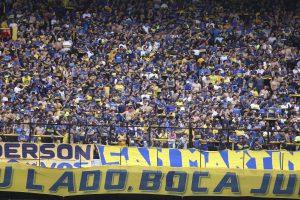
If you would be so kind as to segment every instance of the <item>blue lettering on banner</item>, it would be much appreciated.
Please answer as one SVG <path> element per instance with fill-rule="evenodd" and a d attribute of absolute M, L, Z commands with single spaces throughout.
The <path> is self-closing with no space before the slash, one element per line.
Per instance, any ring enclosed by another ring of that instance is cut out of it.
<path fill-rule="evenodd" d="M 60 144 L 62 145 L 58 145 L 57 150 L 57 157 L 61 159 L 72 159 L 73 155 L 73 149 L 71 145 L 67 144 Z M 67 155 L 63 155 L 63 151 L 64 149 L 67 150 Z"/>
<path fill-rule="evenodd" d="M 209 177 L 209 173 L 207 172 L 194 172 L 192 182 L 192 192 L 197 193 L 206 193 L 208 192 L 208 188 L 204 187 L 200 187 L 201 181 L 202 176 L 203 178 L 207 177 L 205 178 Z"/>
<path fill-rule="evenodd" d="M 270 183 L 271 178 L 271 174 L 267 173 L 265 174 L 264 174 L 261 186 L 259 189 L 251 189 L 250 193 L 255 194 L 266 194 L 268 190 Z"/>
<path fill-rule="evenodd" d="M 56 164 L 58 164 L 54 162 L 50 164 L 52 165 L 48 166 L 43 162 L 40 162 L 40 166 L 46 168 L 56 168 Z"/>
<path fill-rule="evenodd" d="M 46 162 L 42 161 L 39 162 L 39 166 L 38 164 L 38 160 L 34 160 L 26 162 L 27 165 L 38 166 L 46 168 L 56 168 L 60 169 L 65 168 L 71 169 L 69 168 L 81 168 L 90 167 L 91 163 L 89 162 L 83 162 L 77 161 L 79 162 L 70 161 L 72 162 L 56 161 L 52 161 L 50 160 Z M 8 163 L 19 163 L 19 160 L 13 159 L 11 159 L 6 162 Z"/>
<path fill-rule="evenodd" d="M 38 152 L 38 146 L 36 144 L 28 143 L 23 143 L 22 148 L 22 158 L 27 158 L 28 156 L 27 157 L 28 153 L 31 157 L 36 159 L 37 158 L 39 157 L 35 154 Z"/>
<path fill-rule="evenodd" d="M 136 148 L 137 152 L 142 156 L 142 160 L 143 158 L 147 163 L 149 166 L 153 166 L 151 165 L 149 149 L 147 148 Z M 126 162 L 129 160 L 130 160 L 130 156 L 131 154 L 132 155 L 132 151 L 130 155 L 129 151 L 130 153 L 130 149 L 136 150 L 134 148 L 130 147 L 124 147 L 121 149 L 120 156 L 121 156 L 125 158 Z M 115 153 L 110 153 L 111 156 L 118 155 Z M 138 159 L 136 159 L 136 162 L 140 162 L 140 160 Z M 113 164 L 117 163 L 115 162 L 116 163 L 111 163 Z"/>
<path fill-rule="evenodd" d="M 185 191 L 186 187 L 187 178 L 187 174 L 186 172 L 174 171 L 169 171 L 166 177 L 166 185 L 165 190 L 170 192 L 174 192 L 183 193 Z M 179 177 L 178 186 L 174 186 L 174 179 L 175 177 Z"/>
<path fill-rule="evenodd" d="M 5 153 L 5 157 L 8 158 L 20 158 L 20 155 L 17 154 L 18 152 L 17 148 L 21 146 L 20 145 L 19 143 L 7 143 L 4 145 Z"/>
<path fill-rule="evenodd" d="M 172 167 L 182 167 L 182 159 L 180 150 L 176 149 L 169 149 L 170 165 Z"/>
<path fill-rule="evenodd" d="M 29 190 L 43 191 L 43 187 L 42 185 L 38 185 L 34 183 L 35 181 L 35 170 L 33 169 L 28 169 L 28 172 L 26 185 L 26 189 Z"/>
<path fill-rule="evenodd" d="M 53 192 L 57 192 L 60 187 L 64 187 L 68 188 L 68 192 L 75 192 L 74 180 L 74 176 L 73 172 L 64 172 L 60 178 L 53 184 L 49 190 L 49 191 Z"/>
<path fill-rule="evenodd" d="M 273 158 L 272 160 L 273 156 L 273 152 L 271 151 L 264 151 L 268 154 L 269 154 L 270 157 L 263 158 L 263 165 L 264 169 L 273 169 Z"/>
<path fill-rule="evenodd" d="M 145 170 L 142 172 L 142 176 L 140 184 L 139 190 L 144 191 L 156 191 L 160 189 L 161 183 L 161 179 L 163 175 L 161 171 L 157 171 Z"/>
<path fill-rule="evenodd" d="M 89 160 L 93 159 L 91 157 L 92 145 L 86 145 L 83 149 L 81 145 L 60 144 L 58 145 L 45 143 L 45 144 L 21 143 L 2 143 L 0 146 L 0 156 L 9 159 L 20 159 L 18 158 L 27 159 L 54 159 L 52 158 L 59 159 L 73 159 L 78 160 L 80 159 Z"/>
<path fill-rule="evenodd" d="M 206 163 L 210 162 L 209 161 L 209 152 L 205 151 L 200 151 L 200 152 L 204 157 L 204 162 L 205 160 L 204 165 L 205 166 L 201 165 L 206 168 Z"/>
<path fill-rule="evenodd" d="M 196 160 L 192 161 L 194 160 L 189 160 L 189 166 L 192 167 L 200 167 L 200 163 L 198 163 L 197 159 L 195 159 L 195 157 L 193 158 Z M 187 150 L 191 152 L 189 153 L 193 153 L 199 150 L 195 149 L 189 149 Z"/>
<path fill-rule="evenodd" d="M 256 159 L 251 157 L 247 163 L 244 164 L 249 168 L 247 169 L 256 169 L 257 168 L 256 163 Z M 246 155 L 247 154 L 250 158 L 250 156 L 247 151 L 244 151 Z"/>
<path fill-rule="evenodd" d="M 36 159 L 40 157 L 40 159 L 50 159 L 54 158 L 59 159 L 82 159 L 91 160 L 92 158 L 91 157 L 92 145 L 86 145 L 84 149 L 83 147 L 79 145 L 61 144 L 57 145 L 53 144 L 41 144 L 41 145 L 29 143 L 5 143 L 4 145 L 0 145 L 0 155 L 4 156 L 6 158 L 21 158 Z M 4 151 L 3 149 L 4 146 Z"/>
<path fill-rule="evenodd" d="M 129 161 L 128 148 L 129 147 L 122 147 L 124 148 L 120 148 L 121 153 L 120 151 L 120 157 L 123 156 L 127 162 L 128 159 Z M 112 155 L 116 155 L 118 154 L 112 153 L 109 154 Z"/>
<path fill-rule="evenodd" d="M 58 162 L 52 161 L 47 161 L 51 163 L 50 165 L 47 165 L 46 162 L 41 161 L 40 164 L 41 167 L 48 168 L 59 168 L 57 169 L 64 168 L 81 168 L 89 166 L 91 164 L 88 162 L 73 162 L 75 163 L 71 162 L 72 163 L 67 162 L 57 161 Z"/>
<path fill-rule="evenodd" d="M 73 168 L 72 164 L 63 162 L 64 163 L 59 163 L 57 166 L 57 168 Z"/>
<path fill-rule="evenodd" d="M 90 160 L 91 159 L 90 155 L 91 155 L 90 151 L 91 153 L 91 145 L 87 145 L 86 147 L 86 151 L 85 151 L 80 147 L 82 146 L 77 146 L 76 144 L 75 149 L 75 159 L 78 159 L 76 160 L 80 159 L 81 156 L 87 160 Z"/>
<path fill-rule="evenodd" d="M 221 156 L 221 157 L 223 160 L 227 167 L 228 168 L 229 168 L 229 164 L 228 151 L 219 151 L 219 153 Z"/>
<path fill-rule="evenodd" d="M 289 152 L 285 152 L 284 159 L 286 159 L 285 163 L 286 161 L 288 165 L 287 168 L 288 166 L 288 170 L 293 171 L 295 170 L 295 166 L 294 165 L 298 162 L 295 162 L 295 161 L 299 159 L 296 159 L 294 162 L 293 160 L 289 160 L 292 158 L 296 156 L 298 154 L 293 154 L 295 153 L 291 151 Z M 291 156 L 293 157 L 290 157 Z"/>
<path fill-rule="evenodd" d="M 41 154 L 45 154 L 46 155 L 41 155 L 40 158 L 43 159 L 50 159 L 55 157 L 55 152 L 54 154 L 53 150 L 49 150 L 49 148 L 53 148 L 51 149 L 55 148 L 55 144 L 44 144 L 40 146 L 40 152 Z"/>
<path fill-rule="evenodd" d="M 124 190 L 125 188 L 127 177 L 127 171 L 125 170 L 108 170 L 106 174 L 105 187 L 104 185 L 105 190 Z M 113 181 L 115 176 L 118 176 L 118 182 L 117 184 L 113 184 Z"/>
<path fill-rule="evenodd" d="M 294 164 L 290 161 L 288 161 L 288 164 L 289 170 L 292 170 L 290 171 L 294 170 Z"/>
<path fill-rule="evenodd" d="M 284 180 L 284 174 L 277 174 L 274 186 L 273 193 L 273 194 L 280 195 L 289 195 L 293 194 L 296 182 L 297 177 L 296 174 L 290 174 L 289 177 L 288 183 L 286 189 L 282 189 L 283 184 Z"/>
<path fill-rule="evenodd" d="M 100 178 L 101 172 L 99 170 L 95 170 L 93 171 L 84 171 L 82 174 L 80 184 L 79 191 L 97 191 L 99 189 L 100 185 Z M 89 178 L 90 178 L 93 177 L 93 181 L 92 185 L 89 186 L 88 183 Z"/>
<path fill-rule="evenodd" d="M 0 182 L 0 188 L 7 188 L 11 185 L 12 179 L 12 175 L 13 171 L 12 167 L 5 167 L 4 177 L 3 182 Z"/>
<path fill-rule="evenodd" d="M 163 166 L 163 161 L 161 160 L 162 159 L 157 156 L 157 166 Z M 157 152 L 162 152 L 162 148 L 157 148 Z"/>
<path fill-rule="evenodd" d="M 90 167 L 90 163 L 88 162 L 75 162 L 74 165 L 75 166 L 71 168 L 81 168 Z"/>
<path fill-rule="evenodd" d="M 18 163 L 18 160 L 12 159 L 11 159 L 6 162 L 8 163 Z"/>
<path fill-rule="evenodd" d="M 111 152 L 109 156 L 114 157 L 118 157 L 119 159 L 118 159 L 119 161 L 117 162 L 108 162 L 106 161 L 104 153 L 106 148 L 104 147 L 106 146 L 98 146 L 99 154 L 99 156 L 101 160 L 102 165 L 120 165 L 120 157 L 121 155 L 120 149 L 119 148 L 119 152 Z"/>
<path fill-rule="evenodd" d="M 224 188 L 230 188 L 232 193 L 239 193 L 239 189 L 238 180 L 236 173 L 231 172 L 227 172 L 220 182 L 214 190 L 213 192 L 216 193 L 220 193 L 222 192 Z"/>
<path fill-rule="evenodd" d="M 148 148 L 138 148 L 138 150 L 143 157 L 145 159 L 149 166 L 151 166 L 150 155 Z"/>

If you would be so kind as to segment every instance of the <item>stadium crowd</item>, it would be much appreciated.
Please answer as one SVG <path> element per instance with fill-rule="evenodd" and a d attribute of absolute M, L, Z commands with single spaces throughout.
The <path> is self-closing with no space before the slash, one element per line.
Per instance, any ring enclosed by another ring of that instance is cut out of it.
<path fill-rule="evenodd" d="M 277 143 L 284 144 L 300 141 L 300 113 L 299 109 L 300 79 L 300 3 L 296 1 L 261 1 L 155 0 L 151 1 L 117 0 L 98 1 L 94 0 L 66 0 L 62 1 L 46 0 L 6 0 L 6 12 L 1 19 L 1 28 L 18 26 L 18 38 L 14 40 L 2 36 L 0 46 L 0 114 L 1 132 L 5 134 L 16 133 L 19 141 L 48 142 L 56 142 L 55 135 L 63 136 L 60 142 L 93 143 L 146 146 L 159 146 L 175 148 L 187 148 L 189 139 L 193 141 L 196 148 L 211 149 L 211 146 L 223 149 L 231 145 L 224 145 L 228 138 L 234 144 L 236 149 L 250 148 L 255 149 L 269 148 L 274 149 L 279 148 Z M 7 141 L 11 138 L 2 135 L 1 140 Z M 201 140 L 212 141 L 202 145 Z M 47 138 L 37 137 L 42 135 L 51 135 Z M 265 145 L 267 141 L 277 145 Z"/>

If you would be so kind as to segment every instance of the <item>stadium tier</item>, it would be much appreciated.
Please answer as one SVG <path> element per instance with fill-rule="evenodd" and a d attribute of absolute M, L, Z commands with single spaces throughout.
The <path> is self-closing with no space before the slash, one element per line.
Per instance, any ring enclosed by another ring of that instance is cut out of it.
<path fill-rule="evenodd" d="M 298 149 L 294 142 L 300 142 L 299 131 L 299 79 L 300 75 L 299 32 L 299 1 L 247 1 L 243 2 L 233 1 L 140 1 L 66 1 L 9 0 L 0 5 L 4 12 L 1 19 L 0 72 L 1 107 L 0 112 L 1 141 L 84 143 L 96 143 L 127 146 L 184 148 L 193 147 L 204 150 L 240 149 Z"/>

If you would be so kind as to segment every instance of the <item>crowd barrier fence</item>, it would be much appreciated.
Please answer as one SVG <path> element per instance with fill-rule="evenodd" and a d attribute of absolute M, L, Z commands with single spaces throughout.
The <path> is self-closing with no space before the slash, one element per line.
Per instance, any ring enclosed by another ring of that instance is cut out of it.
<path fill-rule="evenodd" d="M 232 140 L 231 136 L 235 134 L 239 136 L 245 135 L 250 132 L 254 132 L 257 136 L 262 135 L 264 139 L 262 146 L 265 149 L 285 149 L 292 151 L 299 149 L 300 143 L 295 142 L 294 140 L 286 141 L 283 135 L 280 139 L 276 139 L 275 135 L 287 133 L 294 136 L 300 135 L 300 131 L 264 129 L 249 129 L 227 128 L 214 127 L 208 128 L 203 128 L 195 127 L 193 123 L 190 123 L 188 127 L 166 126 L 158 126 L 154 125 L 148 126 L 132 126 L 128 124 L 116 125 L 80 124 L 69 124 L 34 123 L 13 123 L 0 123 L 0 136 L 3 142 L 17 142 L 18 140 L 17 127 L 22 127 L 26 130 L 26 134 L 29 142 L 52 142 L 77 143 L 81 143 L 85 144 L 94 142 L 90 140 L 90 132 L 98 133 L 99 137 L 99 141 L 97 143 L 108 145 L 117 145 L 114 141 L 117 132 L 125 132 L 127 139 L 126 145 L 131 146 L 133 142 L 142 139 L 147 147 L 169 147 L 168 140 L 168 132 L 173 131 L 177 134 L 176 147 L 181 144 L 180 138 L 186 134 L 186 148 L 201 148 L 198 146 L 209 143 L 212 144 L 205 150 L 220 150 L 229 149 L 233 150 L 242 149 L 249 149 L 250 147 L 246 145 L 241 147 L 237 145 L 237 141 Z M 74 141 L 75 129 L 79 128 L 84 135 L 79 138 L 79 141 Z M 44 131 L 42 135 L 37 135 L 35 129 L 39 126 L 44 127 Z M 217 139 L 213 138 L 206 138 L 209 133 L 212 135 L 218 135 Z M 106 141 L 101 140 L 105 135 Z M 184 148 L 183 144 L 180 148 Z"/>

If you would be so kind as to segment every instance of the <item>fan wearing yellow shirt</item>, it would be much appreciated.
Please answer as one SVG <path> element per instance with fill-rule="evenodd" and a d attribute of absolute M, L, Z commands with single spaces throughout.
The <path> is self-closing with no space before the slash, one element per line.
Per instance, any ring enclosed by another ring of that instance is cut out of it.
<path fill-rule="evenodd" d="M 54 107 L 57 109 L 61 109 L 62 107 L 62 105 L 59 101 L 58 99 L 54 104 Z"/>
<path fill-rule="evenodd" d="M 30 84 L 31 78 L 30 76 L 23 76 L 22 79 L 23 84 L 27 86 L 31 85 Z"/>
<path fill-rule="evenodd" d="M 219 75 L 215 75 L 215 73 L 212 73 L 214 74 L 209 76 L 210 80 L 210 83 L 214 84 L 218 84 L 222 82 L 221 81 L 222 77 Z"/>
<path fill-rule="evenodd" d="M 108 62 L 111 63 L 112 63 L 114 59 L 116 54 L 117 54 L 117 48 L 113 49 L 110 53 L 106 54 L 108 55 Z"/>
<path fill-rule="evenodd" d="M 163 133 L 162 131 L 159 135 L 159 139 L 167 139 L 168 137 L 167 133 L 163 131 Z M 160 140 L 159 146 L 162 147 L 166 146 L 167 144 L 167 140 L 162 140 L 161 142 Z"/>
<path fill-rule="evenodd" d="M 209 77 L 210 79 L 210 83 L 215 84 L 216 84 L 217 80 L 217 76 L 213 75 L 210 75 Z"/>
<path fill-rule="evenodd" d="M 89 101 L 91 101 L 93 98 L 91 94 L 89 92 L 86 96 L 86 99 Z"/>
<path fill-rule="evenodd" d="M 8 28 L 7 20 L 4 20 L 1 24 L 1 28 Z"/>
<path fill-rule="evenodd" d="M 63 136 L 63 143 L 65 144 L 69 143 L 69 133 L 64 133 Z"/>
<path fill-rule="evenodd" d="M 122 85 L 115 85 L 115 89 L 118 90 L 123 91 L 124 90 L 124 86 Z"/>
<path fill-rule="evenodd" d="M 127 142 L 126 134 L 123 132 L 122 131 L 118 137 L 118 145 L 121 146 L 126 146 L 126 140 Z"/>

